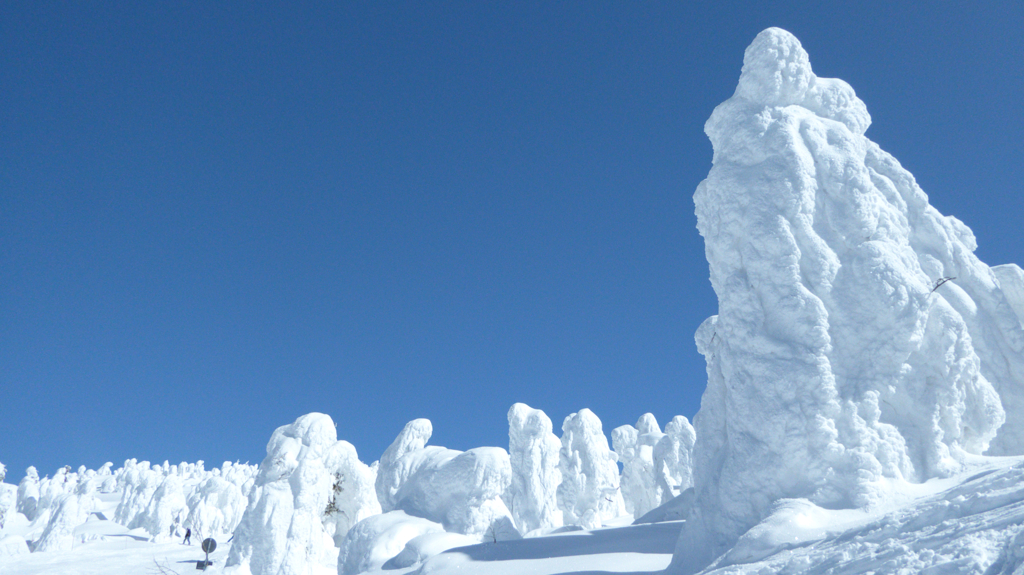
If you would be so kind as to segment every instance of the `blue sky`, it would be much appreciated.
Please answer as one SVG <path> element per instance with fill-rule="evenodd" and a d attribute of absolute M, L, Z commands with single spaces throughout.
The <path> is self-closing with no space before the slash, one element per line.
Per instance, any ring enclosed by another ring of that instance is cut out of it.
<path fill-rule="evenodd" d="M 972 226 L 986 263 L 1024 262 L 1024 199 L 1024 3 L 936 3 L 925 12 L 893 3 L 652 2 L 506 3 L 124 3 L 7 2 L 0 5 L 0 454 L 15 481 L 31 463 L 47 474 L 65 464 L 97 467 L 106 461 L 260 461 L 272 429 L 310 411 L 328 412 L 367 462 L 377 459 L 407 420 L 424 416 L 434 421 L 434 443 L 460 449 L 507 444 L 506 410 L 517 400 L 544 409 L 555 422 L 585 406 L 598 413 L 607 431 L 651 411 L 663 425 L 674 414 L 695 415 L 706 380 L 691 334 L 717 307 L 693 213 L 692 192 L 710 168 L 711 148 L 702 127 L 713 108 L 734 91 L 746 45 L 766 26 L 781 26 L 800 38 L 818 75 L 844 78 L 867 104 L 874 122 L 867 134 L 913 172 L 935 206 Z"/>

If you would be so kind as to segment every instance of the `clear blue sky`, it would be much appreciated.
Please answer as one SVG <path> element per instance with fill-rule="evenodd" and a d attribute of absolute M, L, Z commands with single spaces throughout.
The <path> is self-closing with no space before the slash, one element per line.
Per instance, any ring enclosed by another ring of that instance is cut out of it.
<path fill-rule="evenodd" d="M 460 449 L 507 444 L 506 410 L 517 400 L 545 410 L 556 423 L 584 406 L 596 411 L 608 431 L 650 410 L 663 425 L 674 414 L 695 415 L 706 378 L 692 332 L 716 307 L 690 198 L 710 167 L 711 147 L 701 129 L 714 106 L 733 94 L 746 45 L 766 26 L 785 27 L 803 41 L 818 75 L 847 79 L 875 119 L 869 135 L 912 171 L 937 208 L 966 222 L 979 237 L 979 256 L 988 263 L 1024 262 L 1024 32 L 1024 3 L 934 3 L 926 11 L 891 3 L 654 2 L 504 3 L 104 3 L 0 3 L 0 457 L 16 482 L 31 463 L 47 474 L 63 464 L 97 466 L 126 459 L 259 462 L 272 429 L 312 410 L 329 413 L 366 462 L 376 460 L 407 420 L 425 416 L 434 422 L 434 443 Z"/>

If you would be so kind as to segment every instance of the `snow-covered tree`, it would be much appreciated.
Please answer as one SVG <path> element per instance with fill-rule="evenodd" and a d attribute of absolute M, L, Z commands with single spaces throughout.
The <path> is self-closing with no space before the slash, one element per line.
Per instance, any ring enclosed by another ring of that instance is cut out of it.
<path fill-rule="evenodd" d="M 664 437 L 653 414 L 646 413 L 638 421 L 636 427 L 625 425 L 612 431 L 612 441 L 614 449 L 622 466 L 622 472 L 620 478 L 620 487 L 626 510 L 638 518 L 662 503 L 662 486 L 657 480 L 653 451 L 656 444 Z"/>
<path fill-rule="evenodd" d="M 655 476 L 661 495 L 661 503 L 665 503 L 677 496 L 693 485 L 693 475 L 692 452 L 696 437 L 694 429 L 684 416 L 677 415 L 665 427 L 664 434 L 654 447 L 653 454 Z"/>
<path fill-rule="evenodd" d="M 676 554 L 675 567 L 685 572 L 701 569 L 757 522 L 782 498 L 805 498 L 828 507 L 871 506 L 881 501 L 891 481 L 921 481 L 956 473 L 969 453 L 1024 453 L 1024 330 L 1014 309 L 1012 290 L 1000 288 L 1005 277 L 977 260 L 975 236 L 960 220 L 939 214 L 905 168 L 863 135 L 872 121 L 864 104 L 845 81 L 816 77 L 800 41 L 787 32 L 773 27 L 760 33 L 745 53 L 736 93 L 716 108 L 704 128 L 714 147 L 713 168 L 695 192 L 694 203 L 720 310 L 697 329 L 696 343 L 707 362 L 708 383 L 697 418 L 694 457 L 695 505 Z"/>
<path fill-rule="evenodd" d="M 557 503 L 557 490 L 562 480 L 559 464 L 560 441 L 552 432 L 552 422 L 544 412 L 521 403 L 515 403 L 508 412 L 509 430 L 509 453 L 512 472 L 510 490 L 511 511 L 517 527 L 524 533 L 538 529 L 558 528 L 563 525 L 562 512 Z"/>
<path fill-rule="evenodd" d="M 609 448 L 607 439 L 603 433 L 600 419 L 590 409 L 583 409 L 565 418 L 563 422 L 559 463 L 562 480 L 557 491 L 557 499 L 565 523 L 579 525 L 589 529 L 599 528 L 605 521 L 626 514 L 618 483 L 617 457 Z"/>

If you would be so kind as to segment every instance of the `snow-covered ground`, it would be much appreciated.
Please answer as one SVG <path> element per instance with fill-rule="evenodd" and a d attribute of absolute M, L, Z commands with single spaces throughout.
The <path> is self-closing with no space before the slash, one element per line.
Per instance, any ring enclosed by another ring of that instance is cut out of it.
<path fill-rule="evenodd" d="M 740 538 L 738 544 L 703 573 L 735 574 L 803 573 L 808 574 L 914 573 L 970 573 L 1015 574 L 1024 569 L 1024 457 L 981 458 L 971 461 L 961 475 L 896 488 L 886 508 L 872 511 L 822 509 L 805 500 L 778 501 L 770 517 Z M 603 527 L 507 541 L 488 542 L 448 550 L 412 565 L 371 570 L 383 574 L 465 574 L 496 575 L 586 573 L 648 573 L 661 571 L 669 565 L 683 522 L 678 520 L 659 523 Z M 71 550 L 0 556 L 0 572 L 11 575 L 76 574 L 84 575 L 116 573 L 126 575 L 196 572 L 196 562 L 204 557 L 196 542 L 188 547 L 177 541 L 157 543 L 112 522 L 95 519 L 76 528 L 76 544 Z M 231 543 L 221 543 L 211 557 L 213 564 L 206 572 L 223 574 Z M 329 562 L 312 566 L 304 573 L 336 574 L 336 567 Z M 5 526 L 4 535 L 23 532 L 25 525 L 16 521 Z"/>
<path fill-rule="evenodd" d="M 560 437 L 547 414 L 519 403 L 509 409 L 509 445 L 459 451 L 428 444 L 434 429 L 425 418 L 409 422 L 377 462 L 365 464 L 326 414 L 310 413 L 274 431 L 260 466 L 227 463 L 208 471 L 201 462 L 157 465 L 129 460 L 120 468 L 61 470 L 42 479 L 33 467 L 17 486 L 0 483 L 0 574 L 194 572 L 199 542 L 209 536 L 221 542 L 207 571 L 251 575 L 394 573 L 403 574 L 727 573 L 1024 575 L 1024 271 L 1012 264 L 989 268 L 974 255 L 976 240 L 967 225 L 934 209 L 912 175 L 864 135 L 871 121 L 866 108 L 846 82 L 816 76 L 799 41 L 784 30 L 767 29 L 748 47 L 736 93 L 716 109 L 705 128 L 715 151 L 712 171 L 696 190 L 695 204 L 720 311 L 700 326 L 694 338 L 708 365 L 708 386 L 693 425 L 680 415 L 662 429 L 651 414 L 606 433 L 598 416 L 586 408 L 563 418 Z M 192 547 L 180 544 L 187 529 L 193 533 Z"/>

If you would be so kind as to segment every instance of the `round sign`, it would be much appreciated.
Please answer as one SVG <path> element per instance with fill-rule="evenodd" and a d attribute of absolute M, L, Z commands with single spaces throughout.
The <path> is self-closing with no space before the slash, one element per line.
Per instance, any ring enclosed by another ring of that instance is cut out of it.
<path fill-rule="evenodd" d="M 203 540 L 201 546 L 202 550 L 207 553 L 212 553 L 216 550 L 217 544 L 215 540 L 211 538 L 206 538 L 208 539 Z"/>

